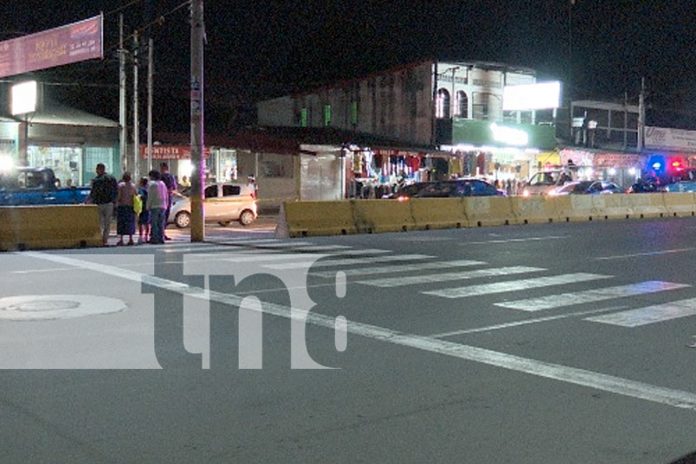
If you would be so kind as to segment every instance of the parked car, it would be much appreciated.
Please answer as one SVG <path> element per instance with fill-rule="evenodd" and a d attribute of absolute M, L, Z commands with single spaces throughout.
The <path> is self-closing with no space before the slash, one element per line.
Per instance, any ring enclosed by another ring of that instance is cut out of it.
<path fill-rule="evenodd" d="M 577 175 L 574 169 L 553 169 L 538 172 L 531 176 L 527 181 L 522 192 L 522 196 L 539 195 L 546 195 L 555 190 L 562 187 L 568 183 L 575 181 L 577 179 Z"/>
<path fill-rule="evenodd" d="M 254 187 L 225 183 L 206 185 L 204 192 L 204 208 L 206 222 L 216 222 L 223 226 L 227 226 L 233 221 L 238 221 L 245 226 L 249 225 L 257 219 L 257 207 Z M 191 222 L 191 204 L 188 196 L 178 193 L 174 193 L 174 198 L 168 221 L 180 228 L 190 227 Z"/>
<path fill-rule="evenodd" d="M 558 196 L 572 194 L 601 194 L 624 193 L 624 189 L 612 182 L 601 181 L 597 180 L 591 180 L 589 181 L 581 181 L 571 182 L 556 188 L 549 192 L 548 194 L 552 196 Z"/>
<path fill-rule="evenodd" d="M 417 198 L 457 197 L 484 196 L 506 196 L 506 192 L 498 189 L 493 185 L 480 179 L 474 178 L 462 178 L 453 180 L 431 182 L 420 190 L 414 197 Z"/>
<path fill-rule="evenodd" d="M 665 192 L 665 187 L 657 178 L 653 177 L 648 177 L 646 178 L 639 178 L 627 191 L 627 193 L 644 193 Z"/>
<path fill-rule="evenodd" d="M 403 201 L 416 195 L 424 188 L 430 184 L 430 182 L 414 182 L 416 183 L 407 184 L 400 188 L 389 196 L 388 198 Z"/>
<path fill-rule="evenodd" d="M 684 180 L 678 181 L 664 186 L 664 192 L 696 192 L 696 181 L 690 180 Z"/>

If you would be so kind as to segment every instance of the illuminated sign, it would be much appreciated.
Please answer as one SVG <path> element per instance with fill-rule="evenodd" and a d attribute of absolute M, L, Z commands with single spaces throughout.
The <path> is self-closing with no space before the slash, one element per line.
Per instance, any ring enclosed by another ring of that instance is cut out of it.
<path fill-rule="evenodd" d="M 176 160 L 191 159 L 191 150 L 190 145 L 153 145 L 152 150 L 152 159 L 159 160 Z M 148 158 L 147 151 L 147 145 L 141 145 L 140 148 L 141 156 L 144 160 Z M 210 150 L 208 147 L 204 147 L 204 156 L 207 158 L 210 154 Z"/>
<path fill-rule="evenodd" d="M 37 102 L 37 81 L 27 81 L 11 86 L 11 115 L 18 115 L 33 112 L 36 110 Z"/>
<path fill-rule="evenodd" d="M 490 128 L 494 141 L 513 146 L 526 146 L 528 143 L 528 134 L 523 130 L 497 125 L 496 123 L 491 123 Z"/>
<path fill-rule="evenodd" d="M 91 59 L 103 58 L 103 16 L 99 15 L 88 19 L 34 34 L 0 42 L 0 78 Z"/>
<path fill-rule="evenodd" d="M 523 111 L 560 108 L 561 85 L 559 81 L 551 81 L 553 82 L 508 86 L 504 86 L 503 97 L 503 111 Z"/>

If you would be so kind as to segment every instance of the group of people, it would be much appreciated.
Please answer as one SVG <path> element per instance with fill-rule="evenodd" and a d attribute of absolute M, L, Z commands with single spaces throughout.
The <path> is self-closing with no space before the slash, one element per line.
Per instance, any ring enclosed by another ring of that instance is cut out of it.
<path fill-rule="evenodd" d="M 140 243 L 162 244 L 169 239 L 165 232 L 174 193 L 178 189 L 176 178 L 169 172 L 168 163 L 162 162 L 159 170 L 152 170 L 135 185 L 129 172 L 125 172 L 119 182 L 107 173 L 104 164 L 100 163 L 96 166 L 96 177 L 92 180 L 88 203 L 96 204 L 99 208 L 100 228 L 103 245 L 107 247 L 114 210 L 116 214 L 116 231 L 119 239 L 116 245 L 134 245 L 133 238 L 137 224 Z M 127 235 L 128 241 L 124 242 Z"/>

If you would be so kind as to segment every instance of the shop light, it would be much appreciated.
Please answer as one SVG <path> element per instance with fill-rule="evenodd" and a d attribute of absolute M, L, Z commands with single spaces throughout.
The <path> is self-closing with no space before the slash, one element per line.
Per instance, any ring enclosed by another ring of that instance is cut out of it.
<path fill-rule="evenodd" d="M 0 155 L 0 172 L 9 172 L 13 170 L 14 166 L 14 161 L 12 157 L 7 155 Z"/>
<path fill-rule="evenodd" d="M 632 167 L 628 170 L 629 175 L 634 176 L 638 173 L 637 172 L 636 168 Z"/>
<path fill-rule="evenodd" d="M 528 145 L 528 134 L 522 130 L 498 125 L 495 123 L 491 123 L 490 128 L 495 141 L 510 145 L 519 146 Z"/>
<path fill-rule="evenodd" d="M 618 171 L 614 168 L 610 168 L 608 171 L 608 174 L 611 176 L 615 176 L 617 172 Z"/>

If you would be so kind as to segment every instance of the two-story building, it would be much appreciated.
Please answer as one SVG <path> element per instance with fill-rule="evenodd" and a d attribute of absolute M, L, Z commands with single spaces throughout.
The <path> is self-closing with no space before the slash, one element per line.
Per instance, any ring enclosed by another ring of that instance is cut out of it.
<path fill-rule="evenodd" d="M 536 83 L 536 73 L 532 69 L 485 62 L 444 62 L 426 60 L 352 80 L 339 82 L 306 92 L 270 99 L 257 104 L 258 124 L 263 127 L 326 128 L 342 130 L 349 134 L 368 135 L 393 142 L 364 146 L 345 139 L 347 162 L 343 163 L 345 171 L 340 177 L 346 181 L 344 192 L 357 194 L 356 184 L 391 184 L 396 176 L 404 175 L 418 181 L 464 175 L 526 178 L 541 152 L 556 148 L 553 119 L 533 111 L 503 111 L 503 95 L 505 86 Z"/>

